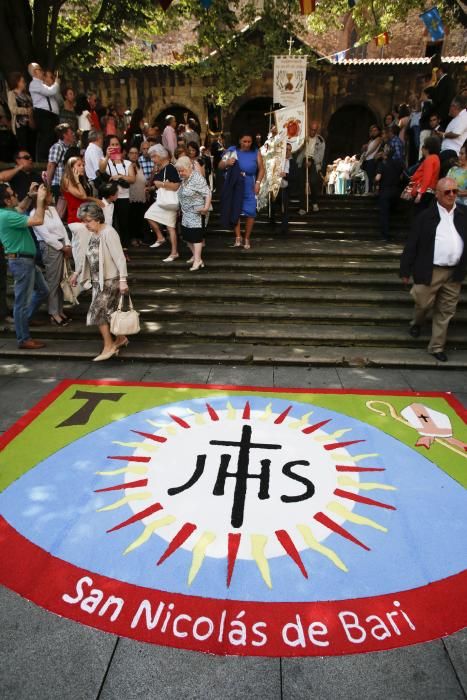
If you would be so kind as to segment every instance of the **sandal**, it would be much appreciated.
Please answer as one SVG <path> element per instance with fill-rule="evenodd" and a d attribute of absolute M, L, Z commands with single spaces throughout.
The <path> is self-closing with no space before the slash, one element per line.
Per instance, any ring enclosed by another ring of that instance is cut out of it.
<path fill-rule="evenodd" d="M 250 242 L 248 241 L 246 241 L 243 247 L 244 247 L 245 250 L 249 250 L 251 247 Z"/>
<path fill-rule="evenodd" d="M 232 247 L 241 247 L 242 245 L 242 239 L 243 238 L 239 237 L 235 239 L 235 242 Z"/>

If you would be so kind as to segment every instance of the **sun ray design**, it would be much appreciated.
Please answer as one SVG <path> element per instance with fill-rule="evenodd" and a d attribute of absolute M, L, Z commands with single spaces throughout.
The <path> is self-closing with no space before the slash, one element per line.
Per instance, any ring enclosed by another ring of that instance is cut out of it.
<path fill-rule="evenodd" d="M 161 565 L 164 561 L 172 555 L 177 549 L 181 547 L 184 543 L 197 528 L 196 524 L 190 523 L 185 523 L 175 536 L 173 537 L 168 546 L 157 562 L 157 566 Z"/>
<path fill-rule="evenodd" d="M 216 538 L 215 533 L 206 531 L 201 536 L 193 547 L 192 562 L 188 577 L 188 585 L 191 586 L 199 571 L 206 555 L 206 551 L 208 547 Z"/>
<path fill-rule="evenodd" d="M 319 543 L 317 539 L 314 536 L 310 527 L 304 524 L 298 524 L 297 528 L 309 548 L 321 554 L 327 558 L 339 569 L 347 573 L 348 569 L 347 567 L 334 550 Z"/>
<path fill-rule="evenodd" d="M 240 544 L 241 540 L 241 533 L 228 533 L 228 560 L 227 583 L 227 587 L 230 587 L 231 580 L 233 575 L 236 559 Z"/>
<path fill-rule="evenodd" d="M 167 438 L 163 436 L 151 433 L 144 432 L 136 430 L 132 430 L 130 431 L 145 438 L 154 441 L 158 443 L 165 443 L 167 440 Z"/>
<path fill-rule="evenodd" d="M 227 416 L 228 420 L 235 420 L 236 418 L 237 412 L 235 408 L 232 405 L 230 401 L 228 401 L 226 405 L 227 407 Z"/>
<path fill-rule="evenodd" d="M 285 419 L 294 406 L 290 405 L 275 419 L 274 424 L 278 425 L 282 424 Z"/>
<path fill-rule="evenodd" d="M 350 541 L 368 551 L 370 551 L 370 548 L 349 532 L 322 512 L 318 512 L 313 516 L 315 520 L 329 529 L 335 533 Z"/>
<path fill-rule="evenodd" d="M 93 492 L 97 493 L 118 490 L 122 490 L 130 488 L 134 488 L 145 487 L 148 483 L 148 478 L 130 482 L 126 482 L 108 487 L 97 489 Z"/>
<path fill-rule="evenodd" d="M 107 456 L 107 459 L 120 460 L 120 461 L 137 462 L 146 463 L 150 462 L 151 458 L 150 457 L 130 455 L 125 455 L 127 456 Z"/>
<path fill-rule="evenodd" d="M 341 472 L 350 472 L 354 473 L 367 472 L 381 472 L 386 471 L 385 468 L 363 467 L 352 466 L 344 465 L 336 465 L 336 471 Z"/>
<path fill-rule="evenodd" d="M 134 465 L 130 465 L 130 466 L 119 469 L 114 470 L 100 471 L 95 472 L 96 475 L 111 476 L 115 476 L 127 473 L 135 474 L 139 475 L 143 475 L 148 473 L 148 468 L 144 466 Z"/>
<path fill-rule="evenodd" d="M 287 531 L 283 530 L 276 530 L 275 533 L 278 540 L 288 555 L 294 562 L 298 567 L 304 577 L 308 579 L 308 574 L 305 568 L 299 552 L 298 551 L 292 539 Z"/>
<path fill-rule="evenodd" d="M 141 535 L 137 538 L 127 547 L 123 553 L 125 555 L 139 547 L 145 543 L 149 540 L 151 536 L 156 530 L 169 525 L 176 521 L 176 516 L 169 515 L 151 522 L 146 526 Z"/>
<path fill-rule="evenodd" d="M 347 433 L 352 431 L 351 427 L 348 429 L 343 429 L 337 430 L 333 433 L 328 435 L 318 436 L 315 437 L 315 441 L 320 442 L 325 442 L 329 440 L 330 438 L 337 439 L 341 438 L 341 437 Z"/>
<path fill-rule="evenodd" d="M 163 510 L 163 506 L 159 503 L 154 503 L 149 506 L 141 511 L 140 511 L 124 521 L 116 525 L 106 532 L 109 533 L 116 531 L 125 527 L 133 524 L 161 510 Z"/>
<path fill-rule="evenodd" d="M 188 409 L 191 415 L 195 416 L 195 424 L 198 425 L 202 425 L 206 424 L 206 421 L 203 415 L 204 414 L 202 414 L 191 409 Z"/>
<path fill-rule="evenodd" d="M 251 414 L 251 410 L 249 402 L 247 401 L 244 408 L 243 412 L 242 417 L 244 420 L 250 420 Z"/>
<path fill-rule="evenodd" d="M 122 498 L 115 502 L 111 504 L 101 508 L 96 511 L 101 512 L 117 509 L 127 504 L 132 501 L 146 500 L 151 497 L 152 493 L 148 492 L 137 493 L 131 494 Z"/>
<path fill-rule="evenodd" d="M 206 403 L 206 405 L 208 412 L 211 421 L 215 422 L 219 421 L 219 416 L 218 414 L 212 406 L 211 407 L 209 403 Z"/>
<path fill-rule="evenodd" d="M 341 489 L 334 489 L 334 495 L 343 498 L 367 505 L 384 508 L 391 510 L 397 510 L 394 506 L 378 501 L 350 492 L 345 491 Z"/>
<path fill-rule="evenodd" d="M 349 446 L 363 442 L 365 442 L 365 440 L 361 439 L 357 440 L 332 443 L 323 446 L 325 450 L 330 451 L 337 449 L 350 447 Z"/>
<path fill-rule="evenodd" d="M 272 414 L 272 403 L 270 402 L 266 407 L 262 415 L 258 420 L 265 421 L 269 420 Z"/>
<path fill-rule="evenodd" d="M 327 504 L 327 509 L 336 515 L 353 523 L 370 527 L 383 532 L 388 532 L 388 529 L 371 519 L 354 513 L 346 508 L 340 503 L 334 501 Z"/>
<path fill-rule="evenodd" d="M 182 418 L 174 414 L 168 414 L 171 419 L 181 427 L 185 429 L 190 429 L 191 425 L 186 421 Z"/>
<path fill-rule="evenodd" d="M 307 425 L 308 419 L 313 413 L 313 411 L 310 411 L 302 416 L 299 420 L 293 421 L 288 424 L 288 427 L 292 429 L 297 429 L 305 427 Z"/>
<path fill-rule="evenodd" d="M 155 446 L 146 444 L 145 442 L 132 442 L 112 441 L 112 445 L 113 444 L 124 447 L 128 447 L 136 449 L 142 449 L 146 452 L 151 453 L 155 453 L 159 448 Z"/>
<path fill-rule="evenodd" d="M 168 435 L 176 435 L 177 431 L 178 430 L 169 423 L 162 423 L 147 419 L 146 422 L 152 426 L 157 428 L 159 429 L 163 429 L 166 431 Z"/>
<path fill-rule="evenodd" d="M 301 430 L 305 434 L 310 434 L 315 432 L 321 428 L 325 425 L 329 423 L 332 419 L 328 419 L 321 421 L 312 425 L 307 426 L 307 427 Z"/>
<path fill-rule="evenodd" d="M 267 586 L 271 589 L 272 588 L 272 584 L 269 565 L 266 557 L 264 551 L 268 539 L 267 536 L 259 534 L 250 534 L 251 546 L 251 550 L 254 560 L 255 560 L 262 577 Z"/>
<path fill-rule="evenodd" d="M 340 486 L 345 486 L 355 488 L 366 491 L 377 490 L 395 491 L 398 489 L 391 485 L 374 482 L 365 482 L 357 481 L 348 476 L 341 476 L 336 480 Z"/>
<path fill-rule="evenodd" d="M 353 456 L 352 457 L 352 461 L 357 463 L 363 460 L 370 458 L 376 458 L 380 456 L 379 453 L 363 453 L 365 454 L 361 454 Z"/>

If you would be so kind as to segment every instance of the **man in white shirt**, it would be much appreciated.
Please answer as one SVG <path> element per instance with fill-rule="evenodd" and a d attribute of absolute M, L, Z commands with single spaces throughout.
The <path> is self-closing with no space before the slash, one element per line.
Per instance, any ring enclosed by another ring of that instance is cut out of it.
<path fill-rule="evenodd" d="M 449 323 L 455 313 L 461 290 L 461 284 L 467 272 L 467 208 L 456 204 L 458 189 L 456 181 L 450 178 L 444 178 L 438 181 L 436 189 L 436 200 L 432 205 L 417 216 L 401 257 L 400 275 L 404 284 L 408 284 L 410 276 L 414 277 L 411 294 L 415 302 L 415 313 L 409 331 L 412 338 L 418 338 L 427 313 L 432 309 L 432 334 L 427 350 L 440 362 L 446 362 L 448 358 L 444 351 Z"/>
<path fill-rule="evenodd" d="M 449 112 L 449 116 L 452 117 L 446 128 L 445 132 L 438 131 L 438 134 L 443 138 L 440 156 L 442 170 L 445 163 L 452 159 L 457 159 L 460 150 L 467 138 L 467 116 L 466 99 L 458 95 L 451 103 Z"/>
<path fill-rule="evenodd" d="M 49 150 L 55 140 L 54 128 L 59 124 L 59 109 L 56 97 L 60 91 L 60 82 L 57 76 L 53 85 L 47 85 L 44 80 L 44 72 L 39 64 L 35 63 L 30 63 L 28 67 L 28 71 L 32 79 L 29 85 L 29 91 L 32 99 L 34 119 L 37 133 L 36 150 L 36 161 L 42 162 L 47 161 Z"/>
<path fill-rule="evenodd" d="M 103 133 L 92 128 L 88 133 L 88 145 L 85 151 L 84 157 L 85 163 L 85 172 L 88 179 L 92 184 L 96 177 L 96 173 L 99 169 L 99 163 L 104 156 L 102 148 L 103 144 Z"/>
<path fill-rule="evenodd" d="M 313 212 L 318 212 L 319 208 L 317 199 L 319 188 L 319 174 L 321 171 L 324 159 L 325 149 L 325 141 L 319 134 L 319 123 L 313 120 L 309 125 L 309 135 L 304 146 L 299 151 L 297 157 L 297 164 L 299 168 L 300 180 L 300 207 L 299 212 L 300 216 L 306 215 L 307 185 L 307 169 L 308 171 L 308 185 L 310 201 L 312 205 Z"/>
<path fill-rule="evenodd" d="M 177 124 L 175 116 L 171 115 L 167 115 L 165 119 L 166 125 L 163 132 L 162 137 L 162 144 L 170 154 L 171 158 L 173 158 L 175 151 L 177 147 L 177 141 L 176 126 Z"/>

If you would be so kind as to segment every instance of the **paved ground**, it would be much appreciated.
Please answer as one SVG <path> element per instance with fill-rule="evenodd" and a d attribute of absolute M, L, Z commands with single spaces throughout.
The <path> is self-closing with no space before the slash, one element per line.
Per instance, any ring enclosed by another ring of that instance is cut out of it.
<path fill-rule="evenodd" d="M 467 697 L 467 631 L 434 642 L 389 652 L 353 656 L 303 659 L 222 658 L 147 645 L 102 633 L 43 611 L 7 590 L 0 589 L 0 696 L 6 700 L 34 699 L 39 700 L 132 700 L 138 698 L 146 700 L 234 700 L 247 697 L 253 700 L 361 700 L 455 700 Z M 390 389 L 394 390 L 451 391 L 467 406 L 467 373 L 440 369 L 426 370 L 318 369 L 303 367 L 292 368 L 271 366 L 249 367 L 197 365 L 161 365 L 119 362 L 96 366 L 90 362 L 4 361 L 0 362 L 0 432 L 5 430 L 63 378 L 110 379 L 133 381 L 171 381 L 288 387 Z"/>

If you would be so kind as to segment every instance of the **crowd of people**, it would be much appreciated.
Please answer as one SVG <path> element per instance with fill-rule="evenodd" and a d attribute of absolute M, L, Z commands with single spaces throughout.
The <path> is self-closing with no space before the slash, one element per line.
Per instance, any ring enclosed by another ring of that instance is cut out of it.
<path fill-rule="evenodd" d="M 6 319 L 6 264 L 15 280 L 14 322 L 18 344 L 23 349 L 40 348 L 45 344 L 30 337 L 29 322 L 42 302 L 47 299 L 50 323 L 63 327 L 72 320 L 64 311 L 63 281 L 72 260 L 75 272 L 68 280 L 78 291 L 92 290 L 87 323 L 98 327 L 103 345 L 96 361 L 107 360 L 128 344 L 128 338 L 110 334 L 109 317 L 118 305 L 120 296 L 128 292 L 127 271 L 131 248 L 171 246 L 163 261 L 169 264 L 180 258 L 180 240 L 185 243 L 191 255 L 186 261 L 192 273 L 202 269 L 207 226 L 215 187 L 220 194 L 221 223 L 234 232 L 233 247 L 249 250 L 257 210 L 267 183 L 266 158 L 268 150 L 280 136 L 273 126 L 265 144 L 259 136 L 241 132 L 237 145 L 226 147 L 221 134 L 201 145 L 200 127 L 188 112 L 179 125 L 174 115 L 166 115 L 164 129 L 147 124 L 141 108 L 128 115 L 113 107 L 102 108 L 94 93 L 76 96 L 71 86 L 62 87 L 57 76 L 34 63 L 29 66 L 30 83 L 20 74 L 11 75 L 8 102 L 14 146 L 13 167 L 0 173 L 0 240 L 5 251 L 0 255 L 0 317 Z M 326 144 L 316 121 L 311 121 L 303 147 L 293 156 L 291 143 L 287 141 L 280 169 L 277 198 L 268 197 L 271 223 L 279 214 L 282 235 L 287 233 L 290 193 L 295 192 L 299 200 L 299 215 L 319 211 L 320 177 L 328 193 L 376 194 L 379 200 L 382 238 L 390 240 L 390 216 L 401 196 L 411 201 L 416 215 L 431 207 L 440 182 L 456 183 L 448 188 L 460 205 L 467 203 L 467 116 L 465 95 L 454 95 L 448 77 L 441 67 L 436 86 L 426 85 L 418 121 L 414 110 L 401 109 L 385 116 L 383 129 L 373 124 L 360 156 L 348 156 L 329 164 L 324 175 Z M 34 161 L 48 163 L 42 173 L 34 170 Z M 444 81 L 442 102 L 439 88 Z"/>

